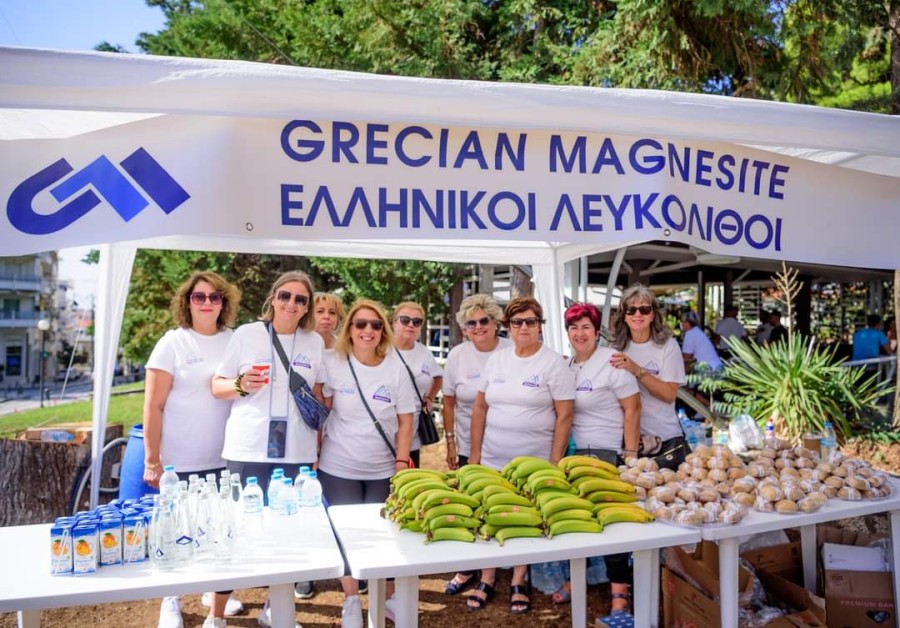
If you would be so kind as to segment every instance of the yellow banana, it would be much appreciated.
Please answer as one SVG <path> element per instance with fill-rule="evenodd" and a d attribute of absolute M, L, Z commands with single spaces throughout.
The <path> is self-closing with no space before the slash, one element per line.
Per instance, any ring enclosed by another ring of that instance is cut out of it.
<path fill-rule="evenodd" d="M 547 477 L 554 478 L 565 481 L 567 480 L 566 474 L 558 468 L 554 467 L 552 468 L 540 469 L 532 473 L 528 477 L 528 482 Z"/>
<path fill-rule="evenodd" d="M 503 527 L 495 531 L 493 538 L 497 539 L 498 543 L 502 546 L 506 540 L 514 538 L 537 538 L 543 536 L 543 530 L 535 527 L 521 526 L 514 526 L 510 527 Z"/>
<path fill-rule="evenodd" d="M 605 468 L 590 466 L 583 466 L 574 466 L 569 469 L 567 476 L 570 482 L 574 484 L 574 480 L 584 477 L 590 477 L 606 479 L 619 479 L 620 475 L 618 471 L 614 473 Z"/>
<path fill-rule="evenodd" d="M 427 531 L 426 543 L 440 541 L 475 542 L 475 535 L 468 529 L 459 527 L 445 527 Z"/>
<path fill-rule="evenodd" d="M 579 483 L 578 488 L 579 495 L 583 497 L 588 494 L 598 491 L 613 491 L 621 493 L 631 494 L 635 494 L 635 486 L 629 483 L 619 480 L 610 480 L 596 478 Z"/>
<path fill-rule="evenodd" d="M 490 514 L 523 512 L 536 515 L 540 518 L 541 514 L 536 508 L 516 505 L 500 504 L 493 507 L 483 512 L 483 517 Z"/>
<path fill-rule="evenodd" d="M 439 516 L 448 515 L 473 516 L 473 509 L 466 504 L 454 503 L 439 505 L 421 513 L 416 513 L 420 515 L 420 519 L 426 522 L 430 519 Z"/>
<path fill-rule="evenodd" d="M 489 509 L 494 506 L 502 504 L 509 504 L 523 506 L 533 506 L 532 502 L 527 498 L 521 495 L 514 493 L 507 492 L 503 493 L 498 493 L 491 495 L 487 495 L 483 496 L 482 508 Z"/>
<path fill-rule="evenodd" d="M 632 494 L 628 494 L 615 491 L 595 491 L 584 496 L 585 498 L 594 503 L 607 502 L 623 502 L 625 503 L 637 501 L 637 497 Z"/>
<path fill-rule="evenodd" d="M 601 533 L 603 529 L 601 524 L 595 521 L 571 520 L 562 520 L 555 523 L 550 526 L 548 536 L 551 538 L 558 535 L 570 533 Z"/>
<path fill-rule="evenodd" d="M 453 527 L 457 527 L 473 529 L 477 529 L 481 524 L 480 520 L 470 517 L 448 514 L 450 515 L 443 515 L 431 518 L 427 522 L 428 529 L 433 531 L 440 528 Z"/>
<path fill-rule="evenodd" d="M 523 512 L 510 513 L 503 512 L 495 513 L 489 513 L 484 516 L 484 521 L 490 524 L 500 526 L 540 526 L 542 523 L 542 517 L 534 511 L 532 512 Z"/>
<path fill-rule="evenodd" d="M 573 510 L 584 510 L 592 513 L 594 504 L 588 500 L 571 495 L 559 499 L 555 499 L 547 502 L 541 506 L 541 511 L 544 517 L 549 517 L 560 511 Z"/>
<path fill-rule="evenodd" d="M 551 462 L 537 457 L 530 457 L 529 459 L 522 462 L 517 465 L 512 473 L 511 479 L 515 480 L 527 478 L 530 474 L 542 469 L 548 469 L 555 468 Z"/>
<path fill-rule="evenodd" d="M 611 524 L 622 522 L 626 522 L 643 523 L 652 522 L 655 518 L 652 514 L 640 508 L 618 509 L 613 508 L 611 509 L 603 509 L 597 513 L 597 521 L 603 525 L 604 527 Z"/>
<path fill-rule="evenodd" d="M 549 516 L 545 516 L 546 523 L 549 526 L 559 521 L 566 520 L 578 520 L 589 521 L 594 519 L 591 511 L 583 509 L 570 509 L 568 510 L 561 510 Z"/>
<path fill-rule="evenodd" d="M 611 473 L 618 475 L 619 471 L 617 467 L 609 463 L 590 456 L 580 455 L 573 455 L 562 458 L 558 464 L 559 468 L 567 471 L 576 466 L 590 466 L 604 469 Z"/>
<path fill-rule="evenodd" d="M 534 496 L 535 503 L 542 509 L 550 502 L 555 500 L 576 497 L 578 496 L 572 493 L 560 491 L 546 490 Z"/>
<path fill-rule="evenodd" d="M 463 493 L 447 490 L 443 491 L 437 490 L 432 490 L 423 494 L 427 495 L 421 505 L 421 510 L 427 510 L 437 505 L 451 503 L 460 503 L 465 504 L 474 509 L 479 506 L 478 500 L 470 496 Z"/>
<path fill-rule="evenodd" d="M 642 508 L 641 506 L 635 503 L 627 503 L 611 501 L 609 502 L 602 501 L 597 503 L 593 503 L 592 511 L 595 516 L 602 510 L 618 508 Z"/>

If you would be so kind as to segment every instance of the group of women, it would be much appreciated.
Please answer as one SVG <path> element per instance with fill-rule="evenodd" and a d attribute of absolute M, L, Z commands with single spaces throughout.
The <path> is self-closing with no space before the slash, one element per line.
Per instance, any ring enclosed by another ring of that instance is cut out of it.
<path fill-rule="evenodd" d="M 681 353 L 665 324 L 653 293 L 638 285 L 624 292 L 613 328 L 615 348 L 599 347 L 600 314 L 592 304 L 577 304 L 567 309 L 565 320 L 573 354 L 568 360 L 542 343 L 543 309 L 534 298 L 514 298 L 503 311 L 489 295 L 474 295 L 464 300 L 456 317 L 467 341 L 452 349 L 443 370 L 418 339 L 426 316 L 420 305 L 408 301 L 395 306 L 390 319 L 379 303 L 360 298 L 343 317 L 343 304 L 335 295 L 317 294 L 305 272 L 287 272 L 275 281 L 262 308 L 261 320 L 232 329 L 241 293 L 216 273 L 200 272 L 191 276 L 177 291 L 172 304 L 177 326 L 160 340 L 149 359 L 144 417 L 146 482 L 156 487 L 164 464 L 173 464 L 180 477 L 226 468 L 244 478 L 256 475 L 264 492 L 274 467 L 295 475 L 302 464 L 317 468 L 325 499 L 330 505 L 384 502 L 392 475 L 419 462 L 416 430 L 421 408 L 430 413 L 437 393 L 443 391 L 443 415 L 449 468 L 476 462 L 499 469 L 517 455 L 536 455 L 555 462 L 573 450 L 614 462 L 636 456 L 646 433 L 657 437 L 656 454 L 662 466 L 677 467 L 684 455 L 685 444 L 674 407 L 675 393 L 685 379 Z M 306 426 L 291 396 L 288 368 L 301 375 L 331 412 L 320 433 Z M 494 596 L 495 569 L 459 573 L 445 587 L 450 595 L 472 587 L 466 603 L 472 611 L 485 608 Z M 615 611 L 627 609 L 629 573 L 627 554 L 607 558 Z M 340 579 L 345 598 L 341 617 L 344 628 L 363 627 L 360 584 L 349 576 Z M 211 608 L 204 627 L 222 628 L 225 616 L 241 612 L 243 606 L 227 592 L 204 595 Z M 516 614 L 531 610 L 526 565 L 514 567 L 510 590 L 510 612 Z M 181 627 L 178 598 L 166 598 L 161 609 L 160 627 Z M 273 455 L 269 436 L 274 421 L 287 426 L 282 449 Z M 297 583 L 297 597 L 312 596 L 311 583 Z M 500 336 L 501 326 L 508 328 L 509 340 Z M 258 621 L 268 626 L 266 608 Z"/>

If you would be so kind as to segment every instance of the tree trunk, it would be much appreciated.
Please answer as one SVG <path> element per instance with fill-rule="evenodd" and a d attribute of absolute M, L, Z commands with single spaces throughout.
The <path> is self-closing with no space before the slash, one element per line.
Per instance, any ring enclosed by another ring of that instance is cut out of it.
<path fill-rule="evenodd" d="M 75 483 L 81 480 L 84 468 L 89 468 L 91 461 L 91 446 L 89 440 L 79 446 L 74 444 L 13 439 L 0 439 L 0 474 L 6 487 L 0 494 L 0 526 L 24 525 L 50 522 L 56 517 L 71 514 L 70 505 Z M 104 460 L 101 486 L 110 486 L 112 464 L 121 460 L 121 450 L 111 450 Z M 109 425 L 107 429 L 106 443 L 123 434 L 122 425 Z M 85 492 L 85 497 L 89 499 L 89 493 Z"/>
<path fill-rule="evenodd" d="M 465 277 L 469 270 L 465 267 L 461 267 L 457 272 L 457 278 L 450 291 L 450 302 L 448 318 L 449 334 L 449 348 L 454 347 L 462 342 L 462 334 L 458 324 L 456 322 L 456 314 L 459 310 L 463 297 L 463 285 Z"/>
<path fill-rule="evenodd" d="M 897 343 L 896 353 L 898 360 L 895 370 L 895 392 L 893 395 L 894 402 L 893 413 L 893 424 L 895 428 L 900 428 L 900 405 L 897 401 L 897 396 L 900 395 L 900 342 Z M 894 287 L 893 293 L 894 297 L 894 312 L 895 318 L 900 312 L 900 270 L 895 270 Z M 900 326 L 900 320 L 895 322 L 895 326 Z"/>
<path fill-rule="evenodd" d="M 510 282 L 510 298 L 513 299 L 519 297 L 529 297 L 533 296 L 533 284 L 531 276 L 520 266 L 516 265 L 511 267 Z"/>
<path fill-rule="evenodd" d="M 900 0 L 886 0 L 885 5 L 889 14 L 890 43 L 891 49 L 891 111 L 892 115 L 900 115 Z"/>

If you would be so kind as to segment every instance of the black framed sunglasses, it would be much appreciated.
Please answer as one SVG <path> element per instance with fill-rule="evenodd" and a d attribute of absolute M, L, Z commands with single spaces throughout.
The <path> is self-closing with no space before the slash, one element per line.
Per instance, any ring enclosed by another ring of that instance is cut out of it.
<path fill-rule="evenodd" d="M 190 294 L 190 302 L 196 305 L 203 305 L 207 300 L 212 305 L 219 305 L 223 303 L 224 299 L 224 295 L 219 292 L 213 292 L 208 294 L 195 291 Z"/>
<path fill-rule="evenodd" d="M 544 322 L 541 318 L 537 317 L 530 317 L 526 318 L 513 318 L 509 319 L 509 323 L 510 327 L 516 328 L 520 328 L 524 325 L 529 328 L 534 328 L 540 323 Z"/>
<path fill-rule="evenodd" d="M 478 326 L 484 327 L 489 325 L 492 320 L 490 316 L 486 316 L 479 319 L 470 319 L 465 322 L 465 326 L 469 329 L 474 329 Z"/>
<path fill-rule="evenodd" d="M 293 296 L 294 303 L 299 306 L 306 306 L 309 302 L 309 297 L 301 294 L 293 295 L 288 291 L 277 291 L 276 298 L 279 302 L 288 303 Z"/>
<path fill-rule="evenodd" d="M 424 319 L 420 317 L 413 317 L 402 315 L 396 318 L 395 320 L 399 321 L 402 325 L 407 326 L 411 324 L 412 326 L 417 328 L 422 326 Z"/>
<path fill-rule="evenodd" d="M 641 306 L 629 306 L 624 308 L 625 315 L 632 316 L 638 312 L 642 315 L 650 315 L 653 311 L 653 307 L 648 305 L 643 305 Z"/>
<path fill-rule="evenodd" d="M 376 331 L 380 331 L 384 328 L 384 322 L 378 319 L 373 320 L 363 319 L 354 319 L 351 324 L 358 330 L 364 330 L 367 326 Z"/>

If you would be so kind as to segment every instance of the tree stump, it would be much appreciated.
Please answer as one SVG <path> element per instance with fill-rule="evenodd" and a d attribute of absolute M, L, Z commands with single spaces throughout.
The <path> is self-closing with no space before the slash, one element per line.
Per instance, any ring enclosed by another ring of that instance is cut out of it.
<path fill-rule="evenodd" d="M 50 522 L 56 517 L 71 514 L 70 506 L 75 486 L 91 463 L 91 446 L 89 440 L 82 444 L 61 443 L 14 439 L 0 439 L 0 475 L 4 480 L 5 487 L 0 493 L 0 526 L 24 525 Z M 112 465 L 121 461 L 121 449 L 113 449 L 105 456 L 100 486 L 112 486 Z M 106 443 L 123 435 L 122 425 L 109 425 L 106 431 Z M 85 490 L 85 502 L 89 499 L 89 493 Z"/>

